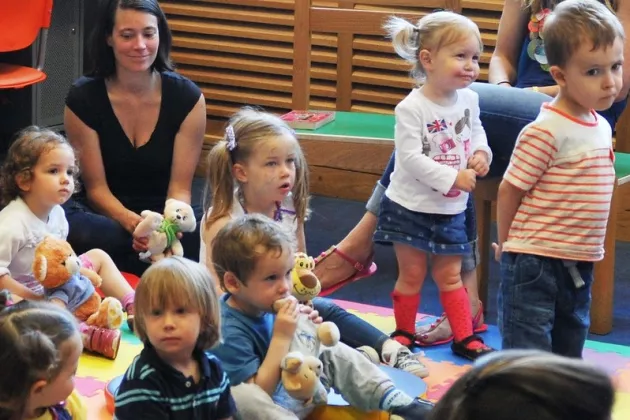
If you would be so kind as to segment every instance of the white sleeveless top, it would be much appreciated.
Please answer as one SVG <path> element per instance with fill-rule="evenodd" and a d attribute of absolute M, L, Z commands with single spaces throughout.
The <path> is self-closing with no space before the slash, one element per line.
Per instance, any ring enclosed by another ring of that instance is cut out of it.
<path fill-rule="evenodd" d="M 298 223 L 295 210 L 292 194 L 290 192 L 281 203 L 277 203 L 277 209 L 274 215 L 274 220 L 279 221 L 284 228 L 296 235 L 298 227 Z M 246 212 L 240 201 L 238 192 L 235 192 L 234 199 L 230 216 L 231 219 L 236 219 L 245 215 Z M 199 262 L 202 264 L 206 265 L 206 245 L 203 238 L 204 227 L 207 214 L 204 214 L 201 221 L 200 237 L 201 235 Z M 211 213 L 212 209 L 211 207 L 208 212 Z"/>

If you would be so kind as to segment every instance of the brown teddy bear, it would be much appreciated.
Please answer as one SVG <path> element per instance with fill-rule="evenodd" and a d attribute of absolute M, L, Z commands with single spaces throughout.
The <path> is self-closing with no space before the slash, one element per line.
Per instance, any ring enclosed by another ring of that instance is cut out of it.
<path fill-rule="evenodd" d="M 82 266 L 80 261 L 67 241 L 48 235 L 35 249 L 35 256 L 33 264 L 33 276 L 44 286 L 45 296 L 52 301 L 61 303 L 81 321 L 87 325 L 81 327 L 84 337 L 84 347 L 88 350 L 96 351 L 108 357 L 115 358 L 118 349 L 120 338 L 120 328 L 123 318 L 122 306 L 117 299 L 109 297 L 102 300 L 94 288 L 101 286 L 102 280 L 97 273 Z M 102 338 L 96 345 L 92 336 L 96 332 L 99 337 L 104 336 L 111 337 L 112 343 L 102 343 Z M 99 328 L 109 330 L 106 334 L 94 330 Z"/>

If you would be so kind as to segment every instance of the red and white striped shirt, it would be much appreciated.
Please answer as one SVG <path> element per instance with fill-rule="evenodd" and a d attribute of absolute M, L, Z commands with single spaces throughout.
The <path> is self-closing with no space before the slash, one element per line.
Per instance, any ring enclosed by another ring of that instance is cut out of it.
<path fill-rule="evenodd" d="M 592 111 L 592 120 L 587 122 L 576 119 L 544 103 L 536 120 L 524 128 L 520 134 L 504 179 L 515 187 L 526 191 L 509 230 L 507 241 L 503 245 L 503 251 L 531 254 L 580 261 L 598 261 L 604 257 L 604 241 L 615 177 L 611 127 L 604 118 Z"/>

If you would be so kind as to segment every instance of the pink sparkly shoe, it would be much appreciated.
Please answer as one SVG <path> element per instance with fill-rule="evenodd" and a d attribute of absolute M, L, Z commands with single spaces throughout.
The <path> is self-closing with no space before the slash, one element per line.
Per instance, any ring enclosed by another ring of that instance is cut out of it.
<path fill-rule="evenodd" d="M 120 344 L 121 331 L 118 329 L 109 329 L 88 325 L 85 323 L 81 323 L 79 327 L 82 337 L 84 349 L 104 356 L 110 359 L 116 359 Z"/>

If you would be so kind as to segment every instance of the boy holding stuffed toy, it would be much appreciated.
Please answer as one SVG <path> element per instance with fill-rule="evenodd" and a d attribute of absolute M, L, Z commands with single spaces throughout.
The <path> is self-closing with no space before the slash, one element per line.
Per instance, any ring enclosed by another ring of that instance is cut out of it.
<path fill-rule="evenodd" d="M 290 398 L 280 382 L 280 368 L 293 340 L 299 314 L 304 308 L 294 300 L 288 300 L 276 314 L 272 313 L 274 302 L 290 295 L 291 273 L 294 266 L 294 246 L 292 238 L 281 226 L 265 216 L 257 215 L 246 215 L 230 222 L 220 230 L 212 243 L 212 253 L 216 271 L 222 288 L 226 292 L 221 298 L 221 330 L 224 341 L 211 352 L 220 358 L 233 386 L 245 383 L 251 399 L 238 398 L 238 385 L 233 391 L 239 412 L 243 417 L 251 410 L 273 417 L 270 412 L 276 411 L 281 418 L 305 418 L 317 404 L 326 404 L 325 400 L 318 398 L 310 404 Z M 387 411 L 404 419 L 423 419 L 432 405 L 411 397 L 395 387 L 391 379 L 361 354 L 342 343 L 333 347 L 323 348 L 319 356 L 323 366 L 321 380 L 326 389 L 334 388 L 353 406 L 365 411 L 378 410 Z M 317 320 L 317 312 L 310 315 Z"/>

